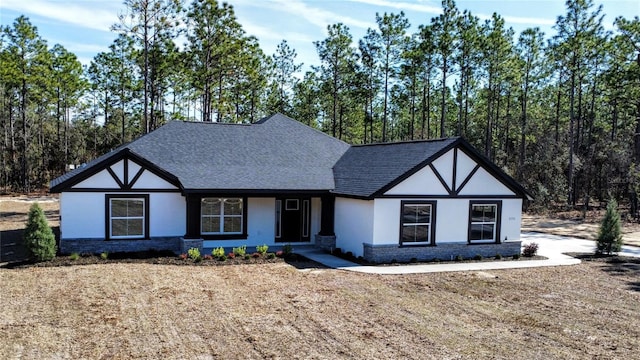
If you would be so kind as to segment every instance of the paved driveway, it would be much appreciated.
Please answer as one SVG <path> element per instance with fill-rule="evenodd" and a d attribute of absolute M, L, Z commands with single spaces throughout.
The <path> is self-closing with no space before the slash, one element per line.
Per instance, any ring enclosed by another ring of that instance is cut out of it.
<path fill-rule="evenodd" d="M 524 244 L 534 242 L 538 243 L 539 247 L 538 253 L 543 256 L 556 256 L 557 254 L 574 252 L 591 253 L 595 252 L 596 246 L 595 241 L 574 238 L 563 236 L 553 235 L 542 233 L 529 232 L 527 233 L 521 233 L 521 239 Z M 619 255 L 623 256 L 640 257 L 640 247 L 628 246 L 624 245 Z"/>
<path fill-rule="evenodd" d="M 318 250 L 306 249 L 298 253 L 304 256 L 332 268 L 365 273 L 396 275 L 405 274 L 462 271 L 476 271 L 521 268 L 552 266 L 562 266 L 579 264 L 580 260 L 563 254 L 572 252 L 591 253 L 595 252 L 595 241 L 586 240 L 569 237 L 530 232 L 520 234 L 523 245 L 534 242 L 539 245 L 538 254 L 548 258 L 544 260 L 526 260 L 522 258 L 516 261 L 496 261 L 461 263 L 427 264 L 394 265 L 384 266 L 363 266 L 322 252 Z M 619 254 L 625 256 L 640 257 L 640 247 L 623 246 L 622 250 Z"/>

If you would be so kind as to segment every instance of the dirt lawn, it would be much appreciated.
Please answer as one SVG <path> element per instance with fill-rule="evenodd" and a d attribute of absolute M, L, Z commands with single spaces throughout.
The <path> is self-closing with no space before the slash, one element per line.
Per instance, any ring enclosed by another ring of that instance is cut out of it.
<path fill-rule="evenodd" d="M 637 359 L 640 343 L 640 260 L 615 263 L 588 261 L 576 266 L 532 269 L 391 276 L 379 276 L 318 268 L 299 270 L 287 264 L 246 265 L 215 267 L 200 267 L 120 263 L 48 268 L 0 269 L 0 359 L 28 358 L 149 359 L 165 358 L 230 359 L 540 359 Z"/>

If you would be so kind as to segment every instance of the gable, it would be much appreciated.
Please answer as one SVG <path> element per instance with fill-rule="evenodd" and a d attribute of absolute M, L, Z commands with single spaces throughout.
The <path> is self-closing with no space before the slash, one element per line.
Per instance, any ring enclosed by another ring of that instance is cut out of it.
<path fill-rule="evenodd" d="M 456 146 L 425 165 L 384 193 L 385 196 L 461 196 L 465 197 L 484 196 L 505 196 L 512 197 L 518 195 L 501 179 L 493 175 L 495 172 L 482 162 L 459 146 Z"/>
<path fill-rule="evenodd" d="M 179 187 L 165 175 L 151 164 L 129 152 L 124 152 L 122 156 L 116 156 L 111 161 L 107 161 L 95 167 L 86 177 L 76 180 L 77 182 L 71 186 L 62 188 L 63 192 L 65 188 L 71 191 L 128 191 L 135 190 L 158 191 L 178 191 Z M 73 181 L 72 178 L 67 181 Z"/>

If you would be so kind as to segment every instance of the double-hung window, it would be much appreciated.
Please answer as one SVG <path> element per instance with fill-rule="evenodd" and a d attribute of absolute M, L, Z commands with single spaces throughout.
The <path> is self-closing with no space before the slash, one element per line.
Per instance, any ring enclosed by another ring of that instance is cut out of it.
<path fill-rule="evenodd" d="M 143 195 L 138 196 L 107 195 L 107 226 L 108 234 L 110 239 L 141 239 L 147 237 L 148 227 L 148 196 Z"/>
<path fill-rule="evenodd" d="M 502 204 L 498 201 L 493 202 L 470 202 L 469 231 L 469 243 L 494 243 L 499 242 L 500 210 Z"/>
<path fill-rule="evenodd" d="M 201 203 L 201 234 L 243 234 L 243 198 L 202 198 Z"/>
<path fill-rule="evenodd" d="M 400 241 L 400 245 L 431 245 L 435 244 L 435 212 L 436 202 L 417 202 L 401 201 L 401 218 Z"/>

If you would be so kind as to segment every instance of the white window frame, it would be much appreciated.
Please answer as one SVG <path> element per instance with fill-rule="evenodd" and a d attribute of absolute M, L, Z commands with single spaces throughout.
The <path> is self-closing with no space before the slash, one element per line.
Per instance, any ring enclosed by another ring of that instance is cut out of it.
<path fill-rule="evenodd" d="M 401 218 L 400 223 L 400 245 L 428 245 L 432 244 L 432 233 L 435 220 L 435 204 L 427 202 L 418 202 L 410 201 L 404 202 L 404 200 L 401 204 L 400 214 Z M 419 222 L 404 222 L 404 210 L 405 206 L 424 207 L 429 207 L 429 218 L 430 222 L 425 223 Z M 420 226 L 427 226 L 427 241 L 404 241 L 403 238 L 404 228 L 411 226 L 415 227 Z"/>
<path fill-rule="evenodd" d="M 245 211 L 243 198 L 224 198 L 206 197 L 201 198 L 201 215 L 200 228 L 201 234 L 206 235 L 238 235 L 243 234 L 244 226 L 244 211 Z M 202 204 L 205 199 L 211 199 L 218 200 L 220 204 L 220 214 L 204 214 L 202 211 Z M 235 214 L 228 215 L 224 213 L 224 203 L 228 200 L 240 201 L 242 211 L 239 215 Z M 205 218 L 219 218 L 219 231 L 215 232 L 207 232 L 203 231 L 203 221 L 201 221 Z M 225 218 L 240 218 L 240 230 L 236 232 L 224 232 L 224 222 Z"/>
<path fill-rule="evenodd" d="M 469 222 L 470 226 L 469 233 L 469 243 L 493 243 L 497 242 L 498 221 L 499 215 L 499 208 L 498 203 L 477 202 L 470 204 L 470 215 Z M 471 227 L 474 225 L 493 225 L 492 239 L 471 239 Z M 484 207 L 492 207 L 494 210 L 494 217 L 493 221 L 484 221 L 484 219 L 481 221 L 473 221 L 473 209 L 475 206 Z"/>
<path fill-rule="evenodd" d="M 109 197 L 109 239 L 144 239 L 146 236 L 145 229 L 146 231 L 146 198 L 142 197 L 139 198 L 135 197 Z M 114 200 L 121 201 L 142 201 L 142 206 L 143 216 L 120 216 L 114 217 L 112 214 L 113 208 L 112 208 Z M 138 219 L 142 220 L 142 235 L 113 235 L 113 220 L 124 220 L 134 220 Z"/>

